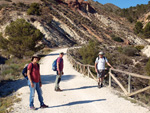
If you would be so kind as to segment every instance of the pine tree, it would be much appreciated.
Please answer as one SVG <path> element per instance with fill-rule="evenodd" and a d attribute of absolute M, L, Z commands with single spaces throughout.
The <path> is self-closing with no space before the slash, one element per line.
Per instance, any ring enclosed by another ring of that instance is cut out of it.
<path fill-rule="evenodd" d="M 8 39 L 3 38 L 1 34 L 0 39 L 0 48 L 4 49 L 2 50 L 8 50 L 6 51 L 13 55 L 19 58 L 21 58 L 25 55 L 31 55 L 35 52 L 38 51 L 39 47 L 36 47 L 36 46 L 41 39 L 42 41 L 43 35 L 43 34 L 33 26 L 27 22 L 23 19 L 17 19 L 17 20 L 13 22 L 8 26 L 6 28 L 5 33 L 8 37 Z"/>

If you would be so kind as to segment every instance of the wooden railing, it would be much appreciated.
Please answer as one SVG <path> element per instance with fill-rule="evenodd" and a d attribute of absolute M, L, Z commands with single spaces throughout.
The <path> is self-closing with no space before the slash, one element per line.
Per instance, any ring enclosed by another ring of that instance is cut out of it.
<path fill-rule="evenodd" d="M 145 91 L 149 89 L 150 89 L 150 86 L 148 86 L 144 88 L 134 92 L 131 92 L 131 77 L 134 77 L 143 79 L 150 80 L 150 77 L 142 75 L 137 74 L 124 71 L 123 71 L 116 69 L 110 69 L 109 72 L 109 87 L 113 86 L 112 85 L 112 78 L 122 90 L 126 96 L 132 96 Z M 94 70 L 95 66 L 82 64 L 81 63 L 77 61 L 71 56 L 69 51 L 75 49 L 73 48 L 69 48 L 67 51 L 67 57 L 70 62 L 77 71 L 85 75 L 88 75 L 88 77 L 92 77 L 94 80 L 98 82 L 97 78 L 94 75 L 91 71 L 92 67 Z M 126 89 L 117 78 L 112 72 L 112 71 L 115 72 L 123 73 L 119 75 L 126 74 L 124 75 L 128 76 L 128 87 L 127 91 Z"/>

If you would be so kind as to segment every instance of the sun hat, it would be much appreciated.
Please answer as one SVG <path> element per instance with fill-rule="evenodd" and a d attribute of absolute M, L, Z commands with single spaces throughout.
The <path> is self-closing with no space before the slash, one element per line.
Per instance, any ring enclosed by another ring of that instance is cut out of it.
<path fill-rule="evenodd" d="M 34 58 L 38 58 L 39 61 L 40 59 L 41 58 L 37 55 L 33 55 L 31 59 L 32 62 Z"/>
<path fill-rule="evenodd" d="M 99 55 L 104 55 L 104 52 L 100 51 L 102 52 L 99 52 Z"/>

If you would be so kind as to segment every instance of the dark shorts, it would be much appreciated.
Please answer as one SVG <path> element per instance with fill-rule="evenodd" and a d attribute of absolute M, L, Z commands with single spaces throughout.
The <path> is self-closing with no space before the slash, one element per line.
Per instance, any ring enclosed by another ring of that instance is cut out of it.
<path fill-rule="evenodd" d="M 98 70 L 97 77 L 97 78 L 101 78 L 104 77 L 105 73 L 105 70 Z"/>

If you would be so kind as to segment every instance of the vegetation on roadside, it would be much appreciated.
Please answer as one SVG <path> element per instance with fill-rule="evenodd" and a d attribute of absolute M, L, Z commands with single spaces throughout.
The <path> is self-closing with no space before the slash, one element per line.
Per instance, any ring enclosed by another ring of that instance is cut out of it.
<path fill-rule="evenodd" d="M 102 45 L 95 42 L 90 41 L 90 42 L 82 47 L 83 48 L 77 49 L 78 50 L 74 53 L 76 54 L 75 56 L 73 55 L 76 59 L 84 64 L 87 64 L 94 65 L 96 57 L 98 57 L 98 52 L 100 51 L 104 51 L 105 55 L 105 56 L 108 60 L 114 67 L 118 68 L 118 67 L 121 68 L 121 66 L 119 67 L 119 65 L 131 66 L 129 67 L 133 69 L 133 60 L 131 60 L 139 56 L 140 58 L 140 54 L 141 48 L 144 46 L 130 46 L 120 47 L 112 48 L 106 47 L 103 45 L 104 46 L 100 46 L 98 45 Z M 144 70 L 139 69 L 138 73 L 143 73 Z M 136 68 L 139 66 L 135 67 Z"/>
<path fill-rule="evenodd" d="M 88 44 L 84 46 L 80 49 L 79 48 L 79 53 L 81 57 L 83 63 L 86 64 L 92 64 L 93 65 L 95 61 L 96 56 L 97 57 L 99 50 L 98 52 L 97 45 L 99 45 L 95 42 L 90 41 L 89 44 Z"/>
<path fill-rule="evenodd" d="M 101 44 L 95 44 L 95 42 L 91 42 L 91 40 L 89 43 L 85 45 L 81 48 L 74 49 L 73 51 L 70 51 L 70 54 L 78 61 L 84 64 L 89 64 L 94 65 L 95 61 L 95 60 L 98 55 L 97 53 L 100 51 L 104 51 L 105 55 L 105 56 L 115 69 L 119 69 L 120 70 L 143 75 L 149 75 L 150 77 L 150 62 L 149 58 L 146 57 L 141 55 L 140 53 L 144 46 L 137 46 L 111 47 L 105 46 Z M 136 91 L 142 88 L 144 88 L 150 84 L 149 80 L 147 80 L 139 78 L 132 77 L 132 91 Z M 142 93 L 138 94 L 132 97 L 135 98 L 137 100 L 139 100 L 144 103 L 148 105 L 150 105 L 149 98 L 150 100 L 150 92 L 149 90 Z M 126 88 L 128 88 L 127 81 L 128 83 L 128 77 L 121 73 L 115 72 L 113 72 L 116 76 L 118 80 L 122 82 L 123 86 Z M 114 80 L 112 80 L 112 87 L 116 88 L 115 89 L 120 91 L 120 87 L 118 86 Z M 91 68 L 91 72 L 95 75 L 96 75 L 94 68 Z M 107 85 L 108 81 L 108 80 L 105 80 Z M 91 55 L 93 56 L 95 57 L 91 57 Z M 108 79 L 107 77 L 106 79 Z"/>
<path fill-rule="evenodd" d="M 7 60 L 4 66 L 3 64 L 0 68 L 0 83 L 3 82 L 10 80 L 14 80 L 18 79 L 22 77 L 21 73 L 23 68 L 24 68 L 25 64 L 29 63 L 30 61 L 30 59 L 28 58 L 24 59 L 12 58 L 8 60 Z"/>
<path fill-rule="evenodd" d="M 16 97 L 20 95 L 10 95 L 12 96 L 2 97 L 0 99 L 0 113 L 8 113 L 12 111 L 13 111 L 13 107 L 11 107 L 14 103 L 22 101 L 21 100 L 21 98 Z"/>
<path fill-rule="evenodd" d="M 4 50 L 6 54 L 7 53 L 13 55 L 18 58 L 23 58 L 25 56 L 30 56 L 35 52 L 39 51 L 42 47 L 41 45 L 37 46 L 38 42 L 42 40 L 43 36 L 43 34 L 38 30 L 30 24 L 23 19 L 17 19 L 17 20 L 13 22 L 8 26 L 6 28 L 5 33 L 8 37 L 9 38 L 4 38 L 1 33 L 0 36 L 0 48 Z"/>

